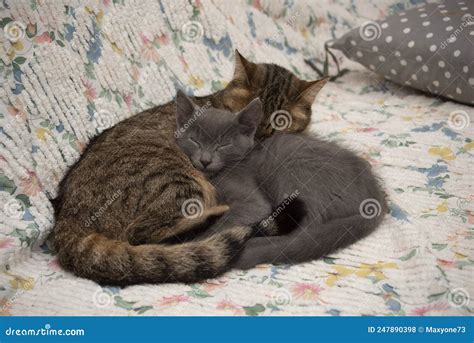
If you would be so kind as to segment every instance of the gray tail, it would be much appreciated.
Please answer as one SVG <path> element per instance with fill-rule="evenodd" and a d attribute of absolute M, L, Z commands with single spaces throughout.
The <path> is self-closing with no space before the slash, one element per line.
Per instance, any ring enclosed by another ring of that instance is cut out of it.
<path fill-rule="evenodd" d="M 368 235 L 379 225 L 383 218 L 383 215 L 373 218 L 367 218 L 358 214 L 347 217 L 334 219 L 323 224 L 310 224 L 309 218 L 296 230 L 291 235 L 261 238 L 254 238 L 247 242 L 246 247 L 234 263 L 234 267 L 240 269 L 248 269 L 263 263 L 282 264 L 306 262 L 320 258 L 337 250 L 348 246 Z"/>

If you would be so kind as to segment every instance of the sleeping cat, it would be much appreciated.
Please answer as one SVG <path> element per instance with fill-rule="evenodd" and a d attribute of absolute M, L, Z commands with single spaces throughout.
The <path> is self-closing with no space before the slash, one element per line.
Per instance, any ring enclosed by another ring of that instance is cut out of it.
<path fill-rule="evenodd" d="M 105 284 L 124 285 L 149 282 L 193 282 L 212 277 L 227 270 L 234 254 L 251 236 L 268 229 L 258 224 L 235 228 L 226 233 L 220 233 L 201 241 L 170 245 L 170 241 L 175 243 L 204 229 L 210 221 L 226 212 L 229 207 L 217 205 L 215 190 L 200 171 L 196 170 L 175 144 L 175 101 L 140 113 L 103 132 L 91 141 L 81 157 L 70 169 L 60 184 L 57 198 L 53 200 L 56 222 L 49 239 L 62 267 L 80 276 Z M 207 104 L 232 111 L 239 111 L 255 97 L 260 96 L 264 105 L 266 121 L 262 121 L 255 136 L 262 138 L 273 134 L 269 116 L 278 109 L 284 109 L 291 114 L 292 125 L 286 128 L 285 132 L 299 132 L 305 129 L 311 117 L 310 107 L 320 87 L 320 82 L 308 82 L 300 80 L 290 72 L 276 65 L 250 63 L 236 52 L 235 76 L 225 89 L 209 96 L 196 98 L 196 102 L 202 105 Z M 183 216 L 187 211 L 186 204 L 191 204 L 189 216 Z"/>
<path fill-rule="evenodd" d="M 229 205 L 231 209 L 217 220 L 207 233 L 224 232 L 235 225 L 244 225 L 254 222 L 259 216 L 273 208 L 284 210 L 285 200 L 298 199 L 304 203 L 308 214 L 291 234 L 272 237 L 251 238 L 234 262 L 234 267 L 244 269 L 263 263 L 298 263 L 318 258 L 353 243 L 371 232 L 380 224 L 387 209 L 385 195 L 371 170 L 369 163 L 347 149 L 309 134 L 276 134 L 262 142 L 255 142 L 255 133 L 263 115 L 261 101 L 257 98 L 238 114 L 209 107 L 178 139 L 178 144 L 190 159 L 194 166 L 205 173 L 217 191 L 219 200 Z M 177 126 L 181 127 L 196 109 L 196 105 L 183 94 L 178 94 Z"/>

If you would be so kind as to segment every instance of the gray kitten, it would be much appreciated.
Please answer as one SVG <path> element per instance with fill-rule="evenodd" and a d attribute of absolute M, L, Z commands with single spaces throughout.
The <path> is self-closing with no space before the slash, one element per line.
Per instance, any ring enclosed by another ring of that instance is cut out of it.
<path fill-rule="evenodd" d="M 262 117 L 262 104 L 258 98 L 237 114 L 215 108 L 199 109 L 182 93 L 178 93 L 177 126 L 186 129 L 177 140 L 178 144 L 196 168 L 203 171 L 217 190 L 219 201 L 230 206 L 230 211 L 216 221 L 208 231 L 206 235 L 237 225 L 245 225 L 255 222 L 264 215 L 271 214 L 272 209 L 282 210 L 282 206 L 292 201 L 303 201 L 307 213 L 302 220 L 294 223 L 298 228 L 287 235 L 251 238 L 234 264 L 236 268 L 247 269 L 262 263 L 297 263 L 319 258 L 351 244 L 372 232 L 380 224 L 387 209 L 385 195 L 371 169 L 369 163 L 349 150 L 334 143 L 323 140 L 312 134 L 277 134 L 261 142 L 254 141 L 255 133 Z"/>

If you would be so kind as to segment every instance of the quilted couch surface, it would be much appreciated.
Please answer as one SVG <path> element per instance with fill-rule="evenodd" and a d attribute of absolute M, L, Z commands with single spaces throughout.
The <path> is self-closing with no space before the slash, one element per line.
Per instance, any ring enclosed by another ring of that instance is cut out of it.
<path fill-rule="evenodd" d="M 4 315 L 404 315 L 468 315 L 473 313 L 474 238 L 473 147 L 473 108 L 426 95 L 383 79 L 370 71 L 337 55 L 342 66 L 350 71 L 325 87 L 313 106 L 312 130 L 322 136 L 350 147 L 368 159 L 382 179 L 390 199 L 390 211 L 381 227 L 372 235 L 348 248 L 317 261 L 291 266 L 264 265 L 248 271 L 232 271 L 219 278 L 191 285 L 176 284 L 142 285 L 125 288 L 101 287 L 91 281 L 78 278 L 62 270 L 43 242 L 54 222 L 51 199 L 62 176 L 78 158 L 89 140 L 106 128 L 142 110 L 171 100 L 178 86 L 201 96 L 224 87 L 231 77 L 233 68 L 233 51 L 236 47 L 251 61 L 276 63 L 309 80 L 319 77 L 304 61 L 309 59 L 322 69 L 325 56 L 324 43 L 369 20 L 375 20 L 422 2 L 417 0 L 231 1 L 153 1 L 123 0 L 81 1 L 6 1 L 0 13 L 0 262 L 0 312 Z"/>

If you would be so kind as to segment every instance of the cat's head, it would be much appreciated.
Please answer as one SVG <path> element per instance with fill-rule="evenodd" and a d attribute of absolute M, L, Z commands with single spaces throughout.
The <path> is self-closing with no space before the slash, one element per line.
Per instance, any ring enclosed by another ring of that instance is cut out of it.
<path fill-rule="evenodd" d="M 176 137 L 177 143 L 183 152 L 188 156 L 195 167 L 207 174 L 212 175 L 217 173 L 226 166 L 240 161 L 254 145 L 254 137 L 262 116 L 262 103 L 258 98 L 253 100 L 243 109 L 237 113 L 211 107 L 200 107 L 195 104 L 182 92 L 178 91 L 176 102 L 177 133 Z"/>
<path fill-rule="evenodd" d="M 236 50 L 235 55 L 235 66 L 233 79 L 227 86 L 222 94 L 222 99 L 226 108 L 237 111 L 246 106 L 252 99 L 259 97 L 263 105 L 263 118 L 257 130 L 257 137 L 267 137 L 276 131 L 295 132 L 301 132 L 305 130 L 310 122 L 311 116 L 311 106 L 320 90 L 328 82 L 327 78 L 314 81 L 305 81 L 300 79 L 293 73 L 275 64 L 253 63 L 247 60 Z"/>

